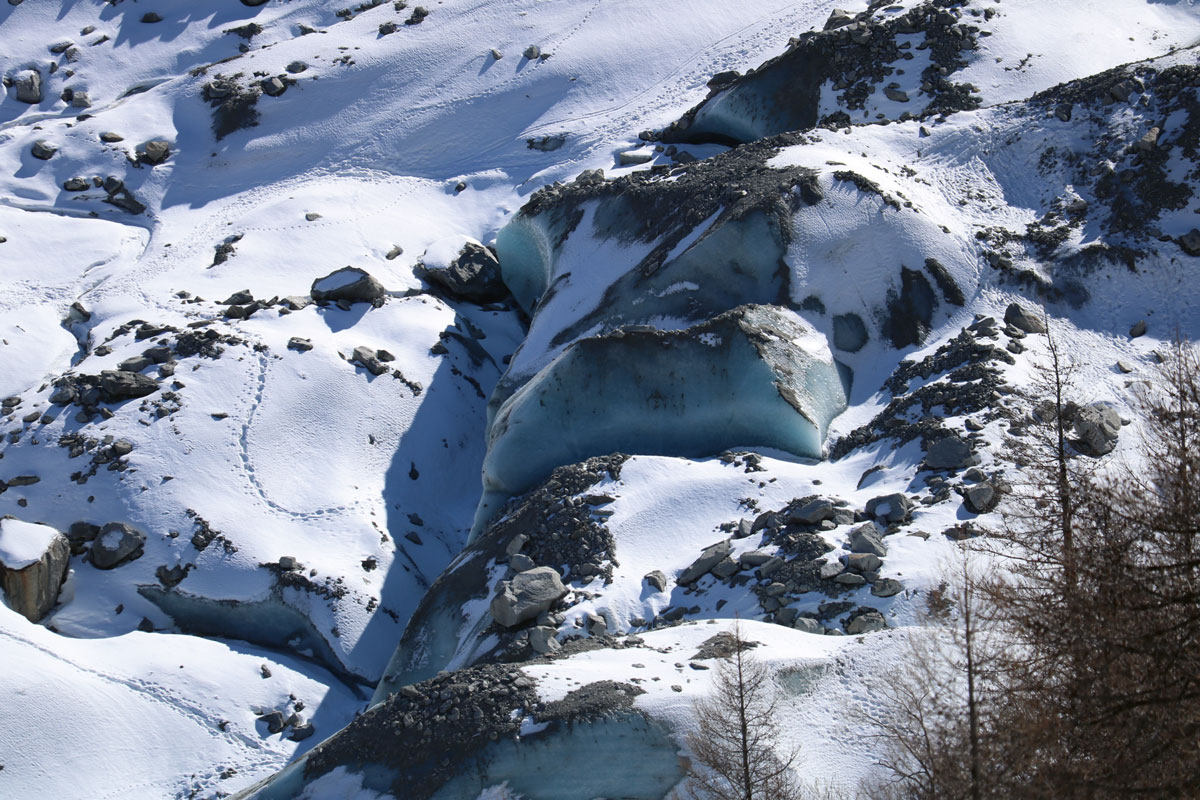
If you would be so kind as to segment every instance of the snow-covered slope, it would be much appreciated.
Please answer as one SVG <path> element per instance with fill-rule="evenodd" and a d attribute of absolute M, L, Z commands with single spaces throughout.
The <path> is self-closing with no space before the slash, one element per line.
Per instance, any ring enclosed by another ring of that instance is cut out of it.
<path fill-rule="evenodd" d="M 418 11 L 416 3 L 11 1 L 0 6 L 0 399 L 0 514 L 65 532 L 73 555 L 58 605 L 38 624 L 0 608 L 0 690 L 6 696 L 0 796 L 216 797 L 262 781 L 375 701 L 445 670 L 521 661 L 535 702 L 554 703 L 559 683 L 646 678 L 620 729 L 589 728 L 593 748 L 631 734 L 672 765 L 702 673 L 673 690 L 676 657 L 739 614 L 787 683 L 797 659 L 849 659 L 858 666 L 793 703 L 806 728 L 800 771 L 836 764 L 837 786 L 850 787 L 870 762 L 844 708 L 893 650 L 868 643 L 913 623 L 957 532 L 977 519 L 971 487 L 1002 488 L 1004 436 L 1020 434 L 1029 372 L 1044 344 L 1000 323 L 1010 302 L 1045 307 L 1081 370 L 1076 400 L 1108 403 L 1123 414 L 1164 339 L 1200 333 L 1196 294 L 1199 11 L 1186 0 L 984 0 L 851 4 L 773 0 L 447 0 Z M 405 781 L 352 758 L 356 722 L 340 742 L 276 780 L 266 796 L 351 796 L 376 797 Z M 567 593 L 541 615 L 508 629 L 489 610 L 498 583 L 533 565 L 555 567 Z M 429 272 L 452 264 L 466 241 L 495 246 L 500 301 L 473 301 Z M 499 784 L 530 797 L 568 796 L 505 772 L 461 769 L 429 778 L 427 796 L 470 799 Z M 571 750 L 529 720 L 530 753 L 512 746 L 493 760 L 544 766 Z M 320 299 L 347 266 L 370 273 L 358 297 Z M 846 558 L 867 524 L 887 547 L 879 565 Z M 263 714 L 299 715 L 273 733 Z"/>

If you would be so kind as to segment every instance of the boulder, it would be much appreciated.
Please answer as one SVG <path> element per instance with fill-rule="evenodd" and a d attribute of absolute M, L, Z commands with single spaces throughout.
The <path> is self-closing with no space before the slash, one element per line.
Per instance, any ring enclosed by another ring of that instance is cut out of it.
<path fill-rule="evenodd" d="M 878 556 L 873 553 L 852 553 L 847 558 L 846 567 L 850 570 L 861 574 L 864 573 L 877 572 L 882 566 L 882 561 Z"/>
<path fill-rule="evenodd" d="M 895 524 L 907 521 L 911 518 L 912 501 L 905 495 L 900 492 L 873 498 L 867 503 L 865 508 L 867 516 L 883 520 L 890 524 Z"/>
<path fill-rule="evenodd" d="M 880 578 L 872 585 L 871 594 L 877 597 L 884 598 L 891 597 L 896 595 L 903 591 L 903 586 L 898 580 L 891 578 Z"/>
<path fill-rule="evenodd" d="M 952 433 L 935 441 L 928 447 L 924 463 L 926 468 L 936 470 L 951 470 L 973 465 L 977 463 L 977 459 L 973 454 L 970 444 L 962 439 L 957 435 Z"/>
<path fill-rule="evenodd" d="M 54 606 L 67 575 L 70 555 L 70 545 L 66 536 L 49 526 L 24 522 L 10 517 L 0 520 L 0 584 L 8 606 L 32 622 L 40 621 Z"/>
<path fill-rule="evenodd" d="M 373 276 L 361 269 L 348 266 L 313 281 L 310 293 L 314 301 L 322 302 L 335 302 L 339 301 L 376 303 L 382 300 L 386 294 L 384 287 Z"/>
<path fill-rule="evenodd" d="M 40 73 L 36 70 L 29 70 L 18 75 L 14 80 L 13 84 L 16 90 L 16 99 L 27 104 L 37 104 L 43 101 L 43 82 Z"/>
<path fill-rule="evenodd" d="M 887 623 L 879 611 L 871 609 L 860 611 L 853 615 L 846 626 L 846 633 L 850 635 L 856 635 L 887 629 Z"/>
<path fill-rule="evenodd" d="M 529 45 L 523 52 L 524 57 L 529 60 L 534 60 L 539 58 L 541 54 L 541 50 L 539 46 L 535 45 Z"/>
<path fill-rule="evenodd" d="M 388 368 L 378 356 L 377 352 L 370 348 L 365 346 L 359 346 L 354 349 L 350 362 L 355 364 L 361 366 L 369 371 L 373 375 L 378 376 L 387 372 Z"/>
<path fill-rule="evenodd" d="M 654 570 L 644 576 L 644 581 L 656 590 L 660 592 L 665 591 L 667 579 L 664 573 L 659 570 Z"/>
<path fill-rule="evenodd" d="M 965 507 L 973 513 L 978 514 L 990 512 L 998 505 L 1000 494 L 991 482 L 984 481 L 966 488 L 963 494 Z"/>
<path fill-rule="evenodd" d="M 90 547 L 90 558 L 93 565 L 102 570 L 108 570 L 141 557 L 146 537 L 144 533 L 125 523 L 112 522 L 104 526 Z"/>
<path fill-rule="evenodd" d="M 548 609 L 568 592 L 558 573 L 550 567 L 539 567 L 516 574 L 511 580 L 501 582 L 498 592 L 491 601 L 490 612 L 498 623 L 506 627 L 513 627 L 536 617 Z"/>
<path fill-rule="evenodd" d="M 810 617 L 802 616 L 797 616 L 792 623 L 793 628 L 806 633 L 819 635 L 824 634 L 825 630 L 821 624 L 816 620 Z"/>
<path fill-rule="evenodd" d="M 524 572 L 532 569 L 537 566 L 533 559 L 526 555 L 521 553 L 513 554 L 509 559 L 509 566 L 517 573 Z"/>
<path fill-rule="evenodd" d="M 1016 303 L 1011 303 L 1006 310 L 1004 318 L 1006 323 L 1026 333 L 1044 333 L 1046 328 L 1044 320 L 1039 316 Z"/>
<path fill-rule="evenodd" d="M 31 155 L 40 160 L 50 160 L 57 152 L 57 148 L 50 144 L 44 140 L 36 140 L 31 148 Z"/>
<path fill-rule="evenodd" d="M 847 11 L 840 9 L 833 9 L 825 24 L 823 29 L 827 31 L 843 27 L 854 22 L 854 16 Z"/>
<path fill-rule="evenodd" d="M 555 628 L 547 626 L 538 626 L 531 630 L 529 636 L 530 647 L 536 652 L 543 655 L 557 651 L 561 646 L 556 637 L 557 631 Z"/>
<path fill-rule="evenodd" d="M 495 302 L 503 299 L 509 291 L 502 281 L 498 259 L 493 251 L 476 242 L 467 241 L 450 263 L 444 265 L 436 263 L 436 259 L 429 260 L 430 251 L 417 267 L 418 275 L 456 298 L 480 304 Z"/>
<path fill-rule="evenodd" d="M 1112 452 L 1117 442 L 1121 426 L 1120 416 L 1113 409 L 1100 403 L 1081 407 L 1076 413 L 1074 419 L 1074 432 L 1078 438 L 1076 445 L 1085 455 L 1100 456 Z"/>
<path fill-rule="evenodd" d="M 789 521 L 795 524 L 815 524 L 834 518 L 835 508 L 828 499 L 818 498 L 793 511 L 789 515 Z"/>
<path fill-rule="evenodd" d="M 154 379 L 140 373 L 126 370 L 105 370 L 100 373 L 100 384 L 101 398 L 104 402 L 115 403 L 130 399 L 142 398 L 158 390 L 158 385 Z"/>
<path fill-rule="evenodd" d="M 701 555 L 677 577 L 677 583 L 683 585 L 694 582 L 707 573 L 719 563 L 727 558 L 731 551 L 731 543 L 727 540 L 709 546 L 703 550 Z"/>
<path fill-rule="evenodd" d="M 1191 256 L 1200 256 L 1200 230 L 1194 228 L 1179 238 L 1179 243 L 1184 252 Z"/>
<path fill-rule="evenodd" d="M 882 540 L 877 527 L 874 522 L 867 522 L 851 531 L 848 541 L 852 553 L 869 553 L 881 558 L 886 556 L 888 551 Z"/>
<path fill-rule="evenodd" d="M 170 143 L 164 140 L 151 140 L 142 145 L 138 150 L 138 160 L 142 163 L 153 165 L 159 164 L 165 161 L 170 155 Z"/>

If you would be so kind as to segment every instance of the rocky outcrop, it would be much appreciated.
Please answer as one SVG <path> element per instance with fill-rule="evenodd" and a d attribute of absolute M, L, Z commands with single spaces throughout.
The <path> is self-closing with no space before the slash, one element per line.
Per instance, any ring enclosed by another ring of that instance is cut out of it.
<path fill-rule="evenodd" d="M 0 520 L 0 585 L 9 606 L 32 622 L 38 622 L 54 607 L 68 572 L 70 546 L 67 537 L 49 526 L 29 523 L 9 517 Z"/>

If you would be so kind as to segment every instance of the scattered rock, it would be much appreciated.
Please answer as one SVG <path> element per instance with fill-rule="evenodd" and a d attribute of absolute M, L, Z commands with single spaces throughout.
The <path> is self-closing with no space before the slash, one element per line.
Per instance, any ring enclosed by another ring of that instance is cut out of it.
<path fill-rule="evenodd" d="M 81 177 L 72 177 L 63 182 L 63 187 L 65 191 L 76 192 L 86 191 L 89 188 L 90 184 L 87 180 Z"/>
<path fill-rule="evenodd" d="M 350 362 L 366 369 L 373 375 L 378 376 L 382 375 L 388 372 L 388 368 L 378 356 L 375 350 L 365 346 L 359 346 L 354 349 Z"/>
<path fill-rule="evenodd" d="M 278 77 L 269 77 L 260 81 L 260 86 L 264 94 L 274 97 L 283 94 L 287 87 L 286 83 Z"/>
<path fill-rule="evenodd" d="M 618 153 L 617 157 L 617 161 L 620 166 L 628 166 L 645 164 L 653 160 L 655 153 L 651 150 L 629 150 Z"/>
<path fill-rule="evenodd" d="M 871 594 L 878 597 L 883 598 L 891 597 L 896 595 L 903 591 L 903 586 L 898 580 L 891 578 L 880 578 L 872 585 Z"/>
<path fill-rule="evenodd" d="M 886 629 L 887 625 L 882 615 L 878 610 L 865 608 L 861 608 L 851 616 L 846 626 L 846 633 L 850 635 L 858 635 Z"/>
<path fill-rule="evenodd" d="M 813 525 L 833 518 L 835 514 L 835 509 L 831 501 L 819 497 L 807 503 L 800 508 L 792 511 L 789 515 L 789 521 L 796 524 Z"/>
<path fill-rule="evenodd" d="M 99 569 L 108 570 L 141 557 L 146 537 L 144 533 L 125 523 L 114 522 L 104 526 L 90 548 L 90 561 Z"/>
<path fill-rule="evenodd" d="M 976 514 L 988 513 L 995 509 L 1000 499 L 1000 494 L 995 485 L 988 481 L 983 481 L 966 488 L 963 493 L 964 503 L 968 510 Z"/>
<path fill-rule="evenodd" d="M 1133 325 L 1130 329 L 1129 334 L 1130 338 L 1137 338 L 1146 334 L 1147 330 L 1147 324 L 1145 320 L 1140 320 Z"/>
<path fill-rule="evenodd" d="M 291 337 L 288 342 L 287 347 L 288 349 L 300 352 L 306 352 L 313 349 L 313 345 L 310 339 L 298 337 Z"/>
<path fill-rule="evenodd" d="M 539 46 L 535 45 L 529 45 L 523 52 L 524 57 L 529 60 L 534 60 L 539 58 L 541 54 L 541 50 Z"/>

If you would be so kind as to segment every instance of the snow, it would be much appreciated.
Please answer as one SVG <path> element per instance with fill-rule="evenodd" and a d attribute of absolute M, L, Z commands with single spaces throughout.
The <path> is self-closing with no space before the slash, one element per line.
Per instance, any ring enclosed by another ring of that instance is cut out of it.
<path fill-rule="evenodd" d="M 381 22 L 404 20 L 388 2 L 343 20 L 329 2 L 160 4 L 163 23 L 142 23 L 143 3 L 0 3 L 0 75 L 39 69 L 46 99 L 32 106 L 0 94 L 0 299 L 0 398 L 19 398 L 0 418 L 0 481 L 33 474 L 41 480 L 0 492 L 0 560 L 28 565 L 52 533 L 76 522 L 127 522 L 148 534 L 143 557 L 107 572 L 73 556 L 71 585 L 43 627 L 1 608 L 0 796 L 206 798 L 262 780 L 342 725 L 363 705 L 424 593 L 467 542 L 481 496 L 489 421 L 540 374 L 560 368 L 574 344 L 623 323 L 679 331 L 728 302 L 763 302 L 781 267 L 756 219 L 707 237 L 716 218 L 698 224 L 667 256 L 673 268 L 605 308 L 604 297 L 653 246 L 591 235 L 607 210 L 589 203 L 574 235 L 516 212 L 538 188 L 601 167 L 610 178 L 666 163 L 618 166 L 617 157 L 703 99 L 713 73 L 754 68 L 826 20 L 836 0 L 691 0 L 484 0 L 435 4 L 424 23 L 379 36 Z M 649 647 L 588 653 L 538 668 L 544 698 L 591 680 L 640 678 L 642 707 L 680 736 L 712 673 L 677 667 L 733 613 L 760 613 L 753 596 L 702 580 L 704 594 L 686 598 L 674 578 L 732 523 L 812 493 L 844 498 L 856 507 L 889 492 L 929 495 L 917 473 L 920 445 L 875 444 L 835 462 L 818 461 L 821 445 L 866 423 L 892 399 L 880 387 L 901 360 L 927 356 L 981 313 L 999 318 L 1010 301 L 1033 302 L 986 266 L 980 229 L 1022 231 L 1060 199 L 1098 201 L 1071 173 L 1038 170 L 1049 147 L 1091 159 L 1096 140 L 1134 141 L 1153 123 L 1137 99 L 1089 126 L 1032 113 L 1015 102 L 1062 82 L 1140 59 L 1192 65 L 1200 20 L 1192 1 L 1008 0 L 966 4 L 964 21 L 990 32 L 951 80 L 976 84 L 983 109 L 934 119 L 808 133 L 770 163 L 816 169 L 826 200 L 795 214 L 784 264 L 796 306 L 816 296 L 826 311 L 796 310 L 813 334 L 802 348 L 853 370 L 846 411 L 828 413 L 804 448 L 761 439 L 636 454 L 606 491 L 617 560 L 612 584 L 574 582 L 594 595 L 572 607 L 559 632 L 565 639 L 588 612 L 644 636 Z M 901 579 L 906 592 L 882 602 L 862 587 L 848 598 L 880 609 L 895 631 L 862 637 L 813 636 L 776 625 L 744 622 L 785 689 L 806 685 L 786 712 L 804 773 L 850 789 L 872 763 L 864 723 L 852 711 L 872 676 L 888 671 L 953 545 L 943 537 L 889 536 L 883 576 Z M 1084 278 L 1098 302 L 1047 299 L 1056 337 L 1077 367 L 1075 398 L 1112 403 L 1127 420 L 1117 455 L 1136 454 L 1136 395 L 1175 330 L 1196 337 L 1200 291 L 1191 261 L 1170 241 L 1196 226 L 1196 199 L 1162 214 L 1136 273 L 1104 261 Z M 181 407 L 165 416 L 136 400 L 108 407 L 111 418 L 78 419 L 79 407 L 48 403 L 62 375 L 95 375 L 155 345 L 211 330 L 221 335 L 221 357 L 181 356 L 150 402 L 174 391 Z M 495 245 L 513 293 L 532 320 L 423 293 L 414 265 L 447 265 L 468 240 Z M 966 296 L 961 308 L 938 297 L 925 342 L 896 350 L 886 343 L 881 316 L 905 269 L 921 271 L 936 257 Z M 389 292 L 383 307 L 262 309 L 246 320 L 226 319 L 220 300 L 241 289 L 261 300 L 307 294 L 314 280 L 350 281 L 347 265 L 369 271 Z M 566 458 L 615 449 L 613 429 L 633 430 L 638 413 L 597 392 L 576 405 L 615 414 L 586 446 L 549 454 L 521 443 L 502 455 L 517 491 Z M 261 74 L 294 78 L 282 96 L 259 98 L 260 124 L 215 140 L 204 85 L 222 75 L 250 88 Z M 437 649 L 459 667 L 485 646 L 486 599 L 452 610 Z M 284 707 L 294 693 L 319 731 L 303 745 L 266 733 L 254 710 Z M 381 798 L 355 775 L 337 769 L 305 790 L 312 797 Z M 971 517 L 957 501 L 918 508 L 912 528 L 933 533 Z M 646 632 L 636 623 L 677 605 L 700 605 L 699 624 Z M 391 351 L 400 377 L 372 375 L 346 360 L 357 346 Z M 118 177 L 148 210 L 135 216 L 110 205 L 91 178 Z M 833 348 L 835 317 L 858 314 L 870 338 L 856 353 Z M 763 454 L 761 474 L 721 462 L 713 450 L 756 443 Z M 896 209 L 831 173 L 849 169 L 913 205 Z M 1025 386 L 1045 344 L 1030 336 L 1007 381 Z M 1059 251 L 1066 256 L 1106 240 L 1096 221 L 1072 230 Z M 1005 426 L 993 420 L 982 431 L 984 470 L 998 469 Z M 153 603 L 159 568 L 191 567 L 169 602 Z M 171 142 L 171 157 L 155 167 L 130 162 L 139 145 L 158 138 Z M 282 587 L 272 565 L 291 555 L 310 588 Z M 135 445 L 122 470 L 92 459 L 116 439 Z M 928 54 L 915 47 L 897 82 L 911 94 Z M 875 89 L 864 111 L 896 119 L 906 108 Z M 712 360 L 730 337 L 700 335 L 694 363 Z M 742 255 L 755 280 L 733 281 L 720 257 Z M 526 140 L 554 135 L 565 143 L 551 154 L 527 147 Z M 1055 280 L 1042 260 L 1016 255 L 1017 266 Z M 668 575 L 666 592 L 651 591 L 642 578 L 656 568 Z M 839 555 L 848 532 L 844 525 L 821 534 Z M 90 94 L 87 110 L 60 100 L 65 88 Z M 515 796 L 498 778 L 471 796 Z M 1174 151 L 1168 177 L 1183 181 L 1190 168 Z M 29 152 L 38 139 L 59 148 L 47 162 Z M 736 541 L 734 555 L 771 546 L 753 537 Z M 252 21 L 264 29 L 248 40 L 226 31 Z M 215 247 L 237 236 L 231 257 L 214 265 Z M 142 322 L 178 330 L 137 340 Z M 834 111 L 836 91 L 824 86 L 819 113 Z M 552 57 L 529 62 L 519 54 L 532 43 Z M 90 442 L 80 454 L 59 441 L 78 434 Z M 709 144 L 683 148 L 699 158 L 725 150 Z M 1125 335 L 1139 318 L 1151 324 L 1147 337 Z M 220 535 L 203 549 L 192 540 L 206 528 Z M 312 342 L 307 353 L 287 349 L 293 336 Z M 89 183 L 81 193 L 61 188 L 75 176 Z M 805 613 L 824 600 L 815 596 L 794 604 Z M 599 309 L 595 322 L 557 336 Z"/>
<path fill-rule="evenodd" d="M 0 519 L 0 563 L 12 570 L 23 569 L 37 562 L 45 555 L 56 537 L 60 536 L 59 532 L 47 525 L 27 523 L 17 519 Z"/>

